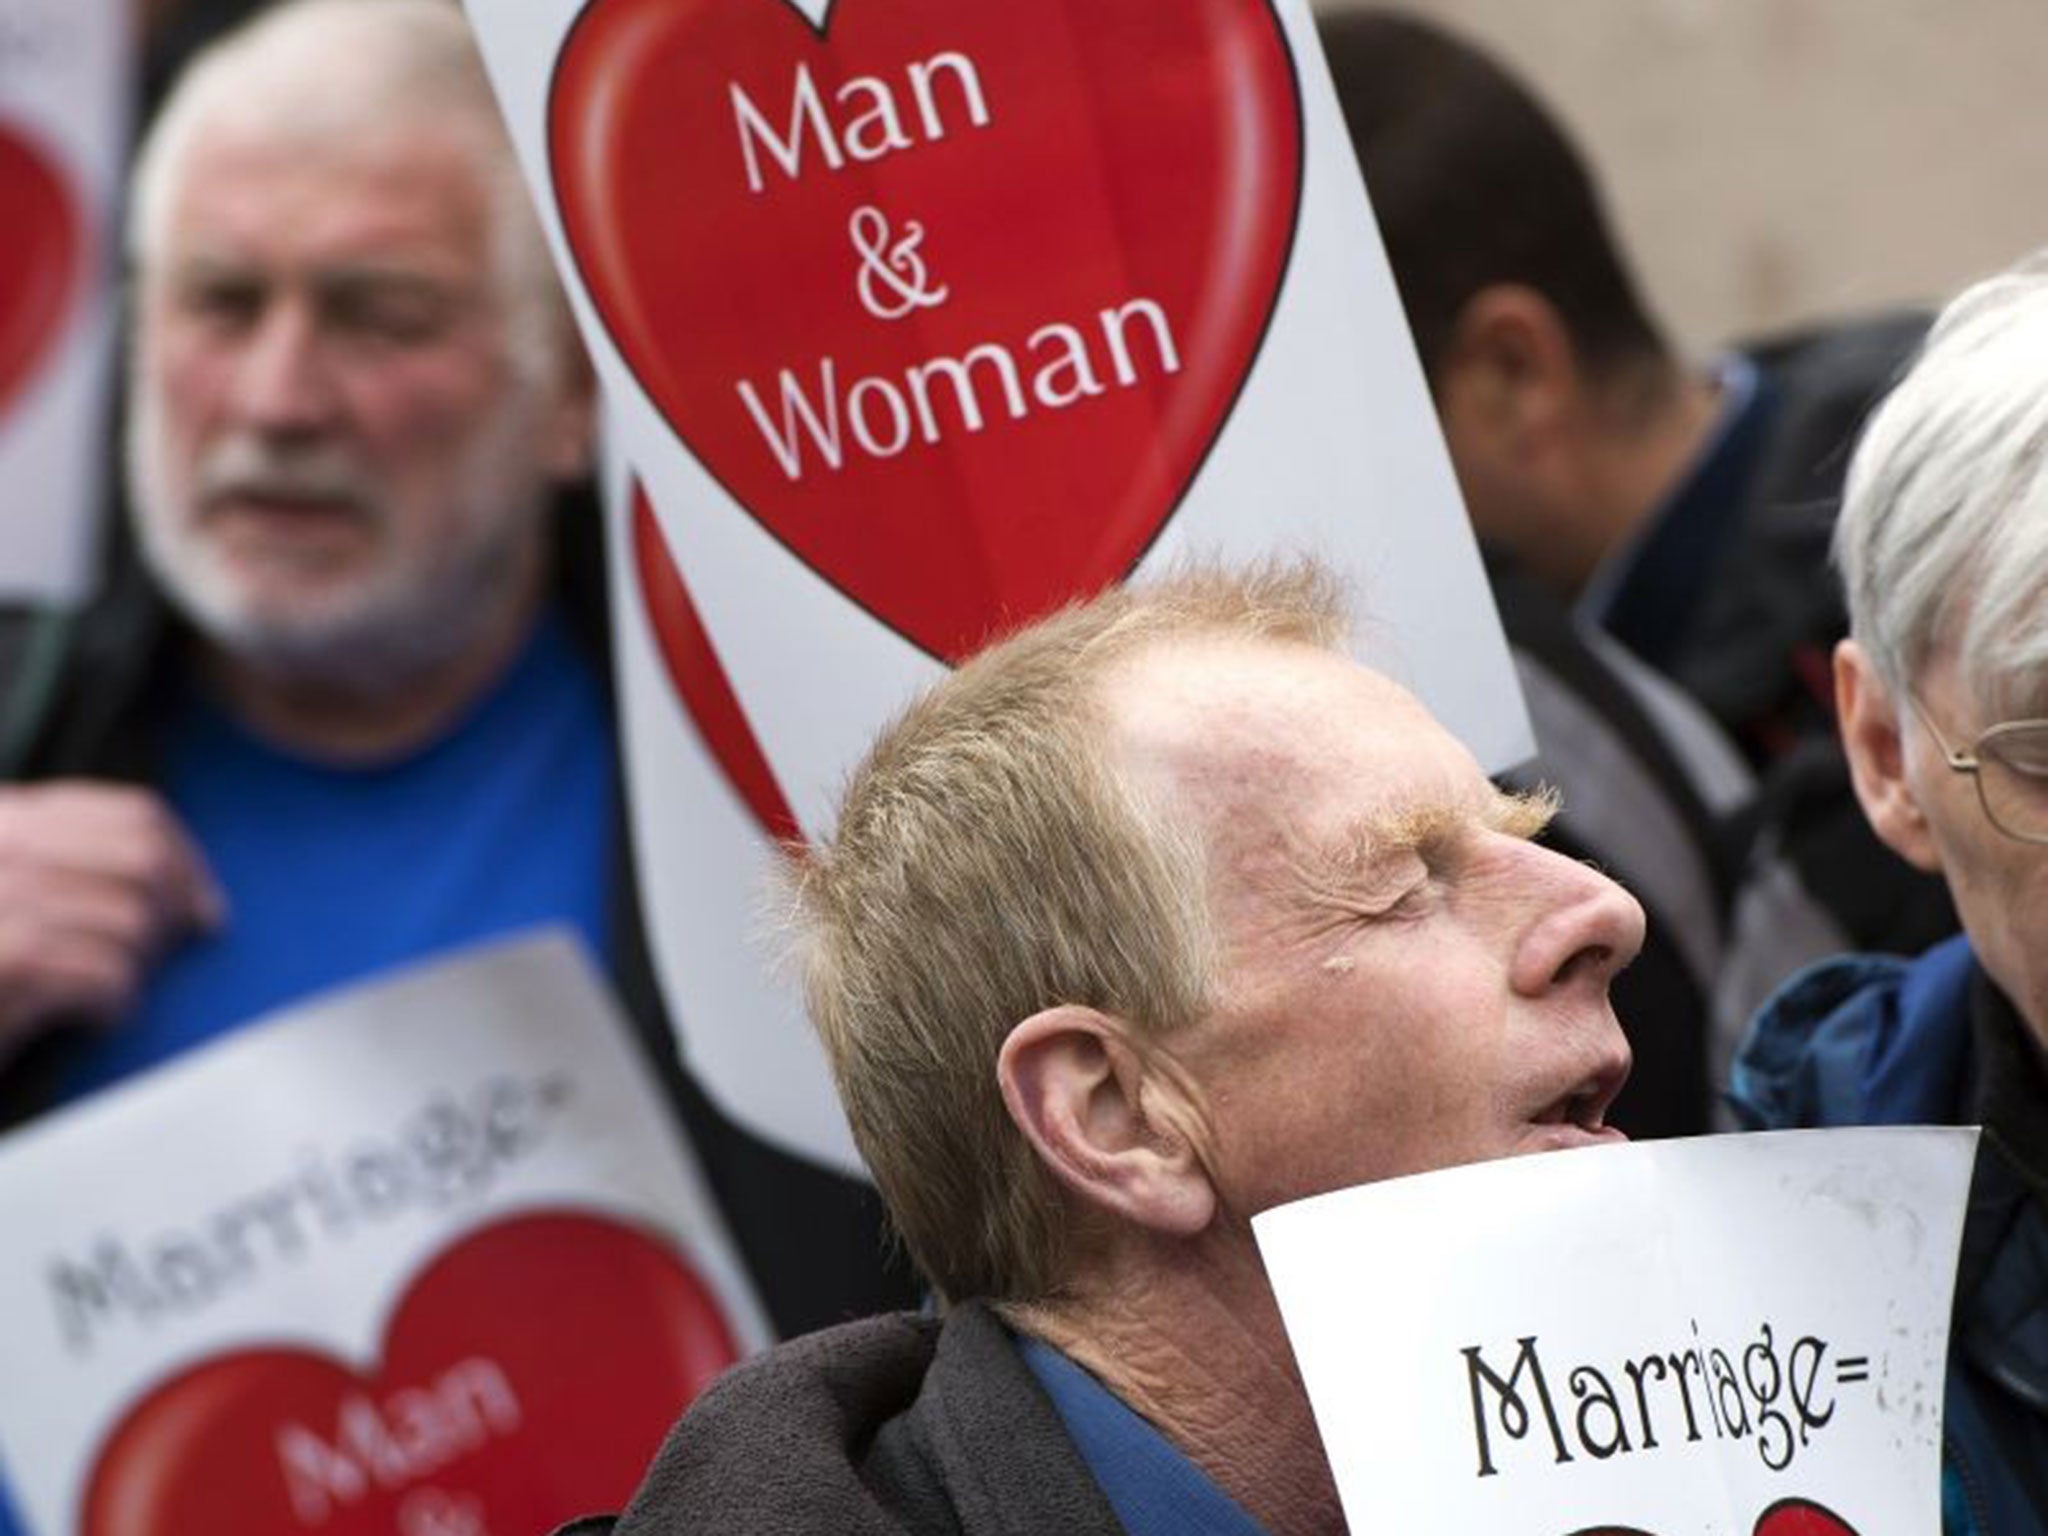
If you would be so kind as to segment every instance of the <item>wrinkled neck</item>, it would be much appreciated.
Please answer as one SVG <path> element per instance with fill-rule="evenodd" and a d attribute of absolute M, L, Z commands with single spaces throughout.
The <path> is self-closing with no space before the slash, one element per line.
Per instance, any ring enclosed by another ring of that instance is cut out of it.
<path fill-rule="evenodd" d="M 1014 1325 L 1060 1348 L 1161 1432 L 1272 1536 L 1329 1536 L 1346 1531 L 1334 1484 L 1274 1301 L 1248 1230 L 1208 1234 L 1192 1243 L 1150 1245 L 1146 1254 L 1083 1280 L 1057 1306 L 1004 1308 Z"/>

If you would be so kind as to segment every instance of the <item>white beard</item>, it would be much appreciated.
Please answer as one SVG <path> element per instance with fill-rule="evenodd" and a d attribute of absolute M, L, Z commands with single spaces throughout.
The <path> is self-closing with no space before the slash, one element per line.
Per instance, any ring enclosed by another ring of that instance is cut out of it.
<path fill-rule="evenodd" d="M 468 446 L 455 484 L 460 510 L 440 548 L 405 547 L 384 487 L 331 448 L 280 450 L 248 437 L 215 445 L 181 494 L 170 495 L 162 404 L 151 389 L 138 383 L 132 390 L 126 461 L 133 526 L 146 564 L 173 604 L 192 625 L 235 662 L 267 674 L 362 693 L 386 693 L 458 656 L 492 625 L 518 575 L 547 503 L 549 487 L 527 448 L 533 438 L 531 392 L 516 386 Z M 234 564 L 198 517 L 208 486 L 229 477 L 267 474 L 333 486 L 362 511 L 378 548 L 365 567 L 283 601 Z"/>

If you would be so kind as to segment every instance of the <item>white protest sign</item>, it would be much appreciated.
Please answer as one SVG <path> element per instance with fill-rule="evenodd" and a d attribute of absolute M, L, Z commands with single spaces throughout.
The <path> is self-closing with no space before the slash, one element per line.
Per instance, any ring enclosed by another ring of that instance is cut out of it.
<path fill-rule="evenodd" d="M 767 1329 L 700 1177 L 600 983 L 572 939 L 549 935 L 489 948 L 305 1005 L 0 1141 L 0 1205 L 9 1223 L 0 1265 L 0 1445 L 10 1491 L 36 1536 L 274 1536 L 303 1530 L 334 1536 L 520 1536 L 628 1498 L 672 1418 L 713 1374 L 766 1340 Z"/>
<path fill-rule="evenodd" d="M 757 956 L 720 918 L 767 856 L 766 838 L 823 829 L 842 779 L 885 717 L 989 635 L 1080 593 L 1181 558 L 1314 551 L 1356 580 L 1360 653 L 1405 681 L 1494 769 L 1528 756 L 1532 738 L 1305 0 L 1012 0 L 469 0 L 468 7 L 605 389 L 619 457 L 636 473 L 613 509 L 625 543 L 620 597 L 643 614 L 620 644 L 639 861 L 652 895 L 654 957 L 691 1062 L 724 1105 L 772 1138 L 843 1162 L 844 1129 L 812 1118 L 821 1070 L 786 998 L 762 1021 Z M 673 790 L 708 767 L 730 787 L 707 800 Z M 664 887 L 686 878 L 702 891 L 689 911 L 665 906 Z"/>
<path fill-rule="evenodd" d="M 649 947 L 689 1068 L 728 1111 L 783 1146 L 849 1173 L 862 1172 L 828 1069 L 793 988 L 768 964 L 761 900 L 783 853 L 745 801 L 746 786 L 765 805 L 776 792 L 756 753 L 739 772 L 716 759 L 691 716 L 678 709 L 654 626 L 690 622 L 676 589 L 644 599 L 634 577 L 634 546 L 659 535 L 642 516 L 612 516 L 607 528 L 616 688 L 634 854 L 646 912 Z M 629 507 L 631 470 L 608 452 L 603 486 L 609 508 Z"/>
<path fill-rule="evenodd" d="M 1264 1213 L 1253 1224 L 1352 1528 L 1495 1536 L 1922 1536 L 1939 1529 L 1939 1466 L 1946 1331 L 1976 1130 L 1884 1128 L 1791 1132 L 1583 1149 L 1450 1170 L 1337 1192 Z"/>
<path fill-rule="evenodd" d="M 125 0 L 0 0 L 0 599 L 64 603 L 81 597 L 90 577 L 106 454 L 107 396 L 116 310 L 112 284 L 118 265 L 118 235 L 114 226 L 128 117 L 130 7 Z"/>

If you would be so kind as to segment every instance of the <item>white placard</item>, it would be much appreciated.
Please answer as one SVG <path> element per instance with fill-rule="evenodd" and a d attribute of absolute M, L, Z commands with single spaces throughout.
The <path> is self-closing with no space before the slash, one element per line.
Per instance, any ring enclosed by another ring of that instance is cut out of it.
<path fill-rule="evenodd" d="M 78 600 L 89 584 L 107 463 L 108 390 L 116 310 L 112 289 L 120 260 L 115 222 L 128 119 L 131 7 L 123 0 L 0 0 L 0 600 L 64 603 Z"/>
<path fill-rule="evenodd" d="M 767 1326 L 696 1167 L 598 977 L 572 937 L 547 933 L 474 951 L 313 1001 L 0 1140 L 0 1204 L 9 1225 L 0 1268 L 0 1449 L 10 1492 L 35 1536 L 274 1536 L 300 1530 L 336 1536 L 521 1536 L 594 1508 L 622 1506 L 668 1424 L 709 1375 L 767 1340 Z"/>
<path fill-rule="evenodd" d="M 824 1059 L 788 975 L 768 962 L 774 939 L 762 914 L 780 851 L 739 796 L 690 715 L 677 707 L 633 568 L 630 469 L 608 451 L 603 485 L 608 506 L 629 512 L 608 518 L 613 647 L 632 844 L 648 923 L 648 945 L 683 1056 L 692 1072 L 727 1112 L 786 1149 L 854 1175 L 864 1172 Z"/>
<path fill-rule="evenodd" d="M 1956 1260 L 1977 1132 L 1973 1129 L 1878 1128 L 1788 1132 L 1594 1148 L 1478 1165 L 1346 1190 L 1266 1212 L 1253 1223 L 1353 1530 L 1427 1530 L 1445 1536 L 1923 1536 L 1938 1529 L 1943 1373 Z"/>
<path fill-rule="evenodd" d="M 1071 594 L 1185 557 L 1315 551 L 1355 581 L 1361 655 L 1409 684 L 1491 769 L 1526 758 L 1533 740 L 1305 0 L 1017 0 L 737 0 L 716 7 L 641 0 L 468 0 L 472 17 L 607 396 L 616 452 L 638 478 L 614 503 L 624 544 L 620 653 L 638 854 L 650 897 L 652 951 L 688 1056 L 720 1103 L 765 1135 L 842 1165 L 850 1155 L 811 1045 L 780 992 L 764 1018 L 758 955 L 727 918 L 770 853 L 765 833 L 816 833 L 879 724 L 988 633 Z M 685 797 L 707 767 L 743 792 Z"/>

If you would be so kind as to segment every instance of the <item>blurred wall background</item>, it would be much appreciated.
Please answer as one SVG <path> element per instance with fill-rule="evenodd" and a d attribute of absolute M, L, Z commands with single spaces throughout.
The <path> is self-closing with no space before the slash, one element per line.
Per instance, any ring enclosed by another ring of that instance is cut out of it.
<path fill-rule="evenodd" d="M 1694 349 L 1811 320 L 1934 300 L 2048 240 L 2048 0 L 1405 0 L 1402 8 L 1442 23 L 1489 47 L 1561 115 L 1594 164 L 1650 300 L 1678 342 Z M 1341 8 L 1352 0 L 1317 0 L 1319 8 Z"/>

